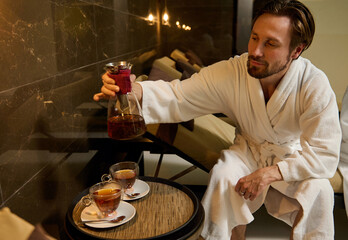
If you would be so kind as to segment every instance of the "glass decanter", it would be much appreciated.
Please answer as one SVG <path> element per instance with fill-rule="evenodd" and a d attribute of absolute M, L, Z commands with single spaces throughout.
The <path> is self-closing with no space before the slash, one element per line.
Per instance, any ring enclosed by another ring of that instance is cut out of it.
<path fill-rule="evenodd" d="M 132 89 L 130 78 L 132 64 L 126 61 L 119 61 L 106 64 L 105 69 L 107 72 L 108 76 L 114 79 L 116 84 L 120 87 L 120 91 L 116 93 L 115 97 L 110 97 L 108 105 L 108 116 L 107 118 L 108 134 L 110 138 L 118 140 L 127 140 L 135 138 L 142 135 L 146 132 L 146 127 L 143 116 L 141 108 L 139 102 L 134 93 Z"/>

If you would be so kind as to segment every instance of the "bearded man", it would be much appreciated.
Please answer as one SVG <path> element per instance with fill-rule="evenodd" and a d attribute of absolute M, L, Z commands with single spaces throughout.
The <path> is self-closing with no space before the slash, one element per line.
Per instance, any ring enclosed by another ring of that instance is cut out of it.
<path fill-rule="evenodd" d="M 211 171 L 209 184 L 202 201 L 206 215 L 202 235 L 206 240 L 219 239 L 245 239 L 245 226 L 254 219 L 252 214 L 264 204 L 268 213 L 292 226 L 292 239 L 334 239 L 334 227 L 333 216 L 334 194 L 328 179 L 333 176 L 337 168 L 341 137 L 336 99 L 325 74 L 300 54 L 311 45 L 315 29 L 313 17 L 307 7 L 297 0 L 275 0 L 267 4 L 255 17 L 248 46 L 248 53 L 206 67 L 185 81 L 174 80 L 170 82 L 158 81 L 148 81 L 133 84 L 133 88 L 141 100 L 146 123 L 162 123 L 186 121 L 206 114 L 222 113 L 229 117 L 236 128 L 236 137 L 233 145 L 228 149 L 222 151 L 221 156 Z M 95 95 L 93 99 L 107 98 L 114 95 L 119 89 L 111 78 L 104 74 L 102 92 Z"/>

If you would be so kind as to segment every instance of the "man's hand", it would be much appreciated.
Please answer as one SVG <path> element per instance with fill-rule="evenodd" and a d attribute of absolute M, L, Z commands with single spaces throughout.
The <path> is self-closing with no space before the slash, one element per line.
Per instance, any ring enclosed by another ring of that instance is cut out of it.
<path fill-rule="evenodd" d="M 101 92 L 94 95 L 93 98 L 96 101 L 98 101 L 102 99 L 108 99 L 113 96 L 115 96 L 115 93 L 119 92 L 120 88 L 116 85 L 115 84 L 115 80 L 111 78 L 106 73 L 102 75 L 102 77 L 103 85 L 101 89 Z M 134 83 L 135 81 L 136 76 L 133 74 L 131 74 L 130 77 L 131 82 Z"/>
<path fill-rule="evenodd" d="M 273 182 L 283 180 L 282 176 L 279 169 L 277 165 L 272 166 L 259 169 L 249 175 L 246 176 L 239 179 L 236 185 L 235 190 L 235 191 L 239 193 L 239 195 L 243 197 L 247 200 L 253 201 L 256 197 L 260 195 L 267 186 Z"/>

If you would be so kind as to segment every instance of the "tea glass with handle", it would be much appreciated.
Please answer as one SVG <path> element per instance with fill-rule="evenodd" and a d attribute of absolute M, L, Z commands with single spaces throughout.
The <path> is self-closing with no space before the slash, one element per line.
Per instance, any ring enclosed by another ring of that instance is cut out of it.
<path fill-rule="evenodd" d="M 103 218 L 108 217 L 115 216 L 116 210 L 120 204 L 122 189 L 121 185 L 115 181 L 109 181 L 105 182 L 100 182 L 94 185 L 89 188 L 89 194 L 83 197 L 81 201 L 87 207 L 94 203 L 99 210 L 101 215 L 97 214 Z"/>
<path fill-rule="evenodd" d="M 132 192 L 134 191 L 133 186 L 139 174 L 139 167 L 137 163 L 135 162 L 130 161 L 126 161 L 124 162 L 120 162 L 112 165 L 109 169 L 109 174 L 104 174 L 101 178 L 102 181 L 108 181 L 113 180 L 120 184 L 122 187 L 123 192 L 128 195 L 133 193 Z"/>

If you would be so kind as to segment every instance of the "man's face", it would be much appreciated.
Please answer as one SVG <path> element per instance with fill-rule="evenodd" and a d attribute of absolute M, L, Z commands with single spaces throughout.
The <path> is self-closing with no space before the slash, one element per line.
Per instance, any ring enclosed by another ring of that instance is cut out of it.
<path fill-rule="evenodd" d="M 267 14 L 262 14 L 256 21 L 253 27 L 248 46 L 248 51 L 249 55 L 247 64 L 248 72 L 251 76 L 259 79 L 263 79 L 272 76 L 282 76 L 287 70 L 292 59 L 289 49 L 291 38 L 291 23 L 289 17 L 278 16 Z"/>

